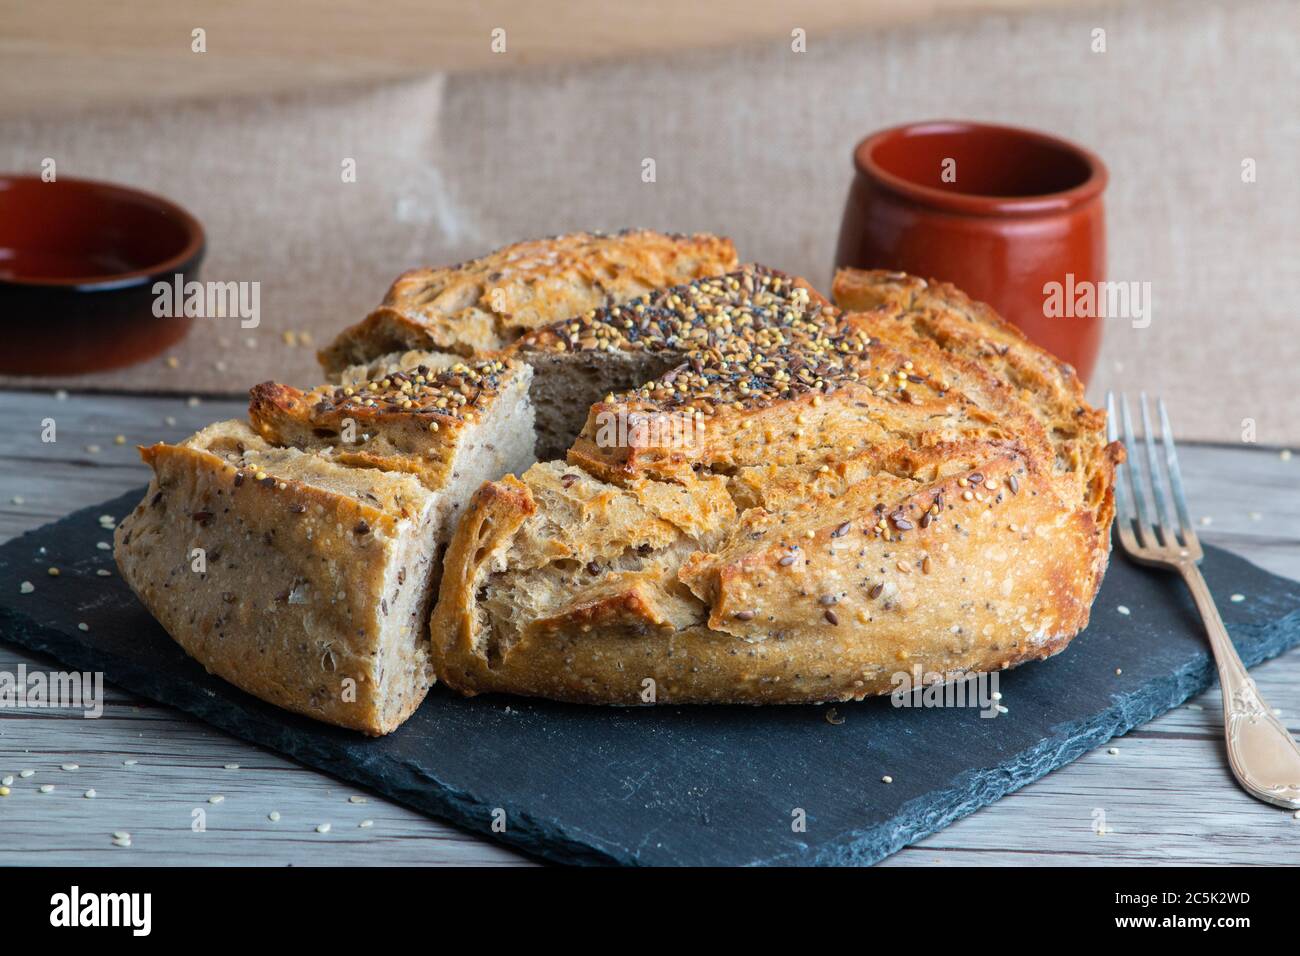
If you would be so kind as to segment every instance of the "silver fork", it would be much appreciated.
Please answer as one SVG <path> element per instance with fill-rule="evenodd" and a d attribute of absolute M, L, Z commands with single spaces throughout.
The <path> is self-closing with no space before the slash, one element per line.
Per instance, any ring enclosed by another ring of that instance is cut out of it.
<path fill-rule="evenodd" d="M 1172 432 L 1163 400 L 1158 401 L 1164 468 L 1171 494 L 1166 496 L 1146 395 L 1142 393 L 1140 402 L 1147 468 L 1141 469 L 1127 397 L 1121 394 L 1119 400 L 1124 442 L 1130 459 L 1120 467 L 1116 482 L 1116 525 L 1123 550 L 1136 563 L 1178 571 L 1189 588 L 1205 624 L 1218 670 L 1223 699 L 1226 748 L 1232 772 L 1245 790 L 1257 799 L 1292 809 L 1300 808 L 1300 748 L 1258 693 L 1223 624 L 1205 580 L 1197 566 L 1204 556 L 1188 513 Z M 1118 436 L 1114 395 L 1107 393 L 1108 435 L 1113 442 Z M 1149 490 L 1154 521 L 1148 521 L 1146 494 Z M 1167 497 L 1172 499 L 1177 519 L 1167 506 Z"/>

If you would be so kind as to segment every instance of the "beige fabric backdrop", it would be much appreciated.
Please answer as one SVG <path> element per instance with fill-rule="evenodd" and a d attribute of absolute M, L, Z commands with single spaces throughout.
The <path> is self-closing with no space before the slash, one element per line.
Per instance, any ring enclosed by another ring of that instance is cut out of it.
<path fill-rule="evenodd" d="M 634 225 L 731 234 L 743 255 L 827 283 L 854 142 L 872 128 L 922 118 L 972 118 L 1041 127 L 1094 147 L 1109 164 L 1110 277 L 1153 283 L 1153 323 L 1144 330 L 1113 320 L 1094 386 L 1158 391 L 1172 399 L 1180 434 L 1239 442 L 1243 418 L 1255 419 L 1261 444 L 1300 444 L 1300 331 L 1292 304 L 1300 266 L 1300 6 L 1290 0 L 1158 1 L 1071 12 L 1001 15 L 858 35 L 808 36 L 808 53 L 794 54 L 785 43 L 664 59 L 485 76 L 432 77 L 350 91 L 0 121 L 0 170 L 37 170 L 43 157 L 56 158 L 60 174 L 115 179 L 167 194 L 191 208 L 209 228 L 205 279 L 261 281 L 262 325 L 248 333 L 234 320 L 206 320 L 176 352 L 179 368 L 158 362 L 74 381 L 80 387 L 234 393 L 268 377 L 306 385 L 317 379 L 313 347 L 376 303 L 393 276 L 407 267 L 456 261 L 514 239 L 578 229 Z M 284 331 L 310 330 L 314 346 L 285 344 Z M 1256 160 L 1258 182 L 1241 182 L 1242 159 Z M 356 159 L 358 182 L 341 182 L 343 159 Z M 1107 53 L 1089 49 L 1095 27 L 1106 29 Z M 657 182 L 641 182 L 642 160 L 656 160 Z"/>

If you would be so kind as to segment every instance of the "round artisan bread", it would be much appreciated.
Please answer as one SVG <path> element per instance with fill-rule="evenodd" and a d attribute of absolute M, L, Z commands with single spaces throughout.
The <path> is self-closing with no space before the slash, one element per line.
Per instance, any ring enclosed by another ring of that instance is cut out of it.
<path fill-rule="evenodd" d="M 664 296 L 652 307 L 599 310 L 531 335 L 516 346 L 519 353 L 656 354 L 667 372 L 596 401 L 567 457 L 481 487 L 449 545 L 431 629 L 435 672 L 462 693 L 507 692 L 586 702 L 812 702 L 858 698 L 894 690 L 896 674 L 916 669 L 948 679 L 1053 655 L 1085 626 L 1108 559 L 1114 468 L 1123 450 L 1105 441 L 1103 415 L 1086 404 L 1075 373 L 952 287 L 882 272 L 842 272 L 835 283 L 836 310 L 800 281 L 750 267 Z"/>

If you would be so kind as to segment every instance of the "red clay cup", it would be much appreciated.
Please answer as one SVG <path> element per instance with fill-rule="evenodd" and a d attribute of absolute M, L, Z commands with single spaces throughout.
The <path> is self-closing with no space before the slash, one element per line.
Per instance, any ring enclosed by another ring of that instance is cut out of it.
<path fill-rule="evenodd" d="M 935 121 L 889 128 L 865 138 L 854 150 L 855 175 L 847 198 L 834 266 L 889 269 L 950 282 L 977 300 L 987 302 L 1034 341 L 1074 367 L 1085 382 L 1092 371 L 1101 342 L 1102 318 L 1049 315 L 1047 304 L 1052 282 L 1066 289 L 1105 280 L 1105 236 L 1102 194 L 1107 182 L 1107 169 L 1095 154 L 1064 139 L 1020 128 L 954 121 Z"/>

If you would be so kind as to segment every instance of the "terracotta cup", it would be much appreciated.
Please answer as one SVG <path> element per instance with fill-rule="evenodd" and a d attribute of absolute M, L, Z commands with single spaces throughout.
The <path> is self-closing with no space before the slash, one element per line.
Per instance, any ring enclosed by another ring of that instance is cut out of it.
<path fill-rule="evenodd" d="M 1082 282 L 1102 282 L 1105 272 L 1105 237 L 1102 195 L 1108 176 L 1104 165 L 1094 153 L 1054 136 L 1018 128 L 965 122 L 937 121 L 901 126 L 877 132 L 859 143 L 854 152 L 855 176 L 847 198 L 834 265 L 897 270 L 952 283 L 974 298 L 988 303 L 1037 343 L 1073 366 L 1086 382 L 1101 344 L 1102 319 L 1093 317 L 1059 317 L 1046 307 L 1051 282 L 1072 289 Z"/>

